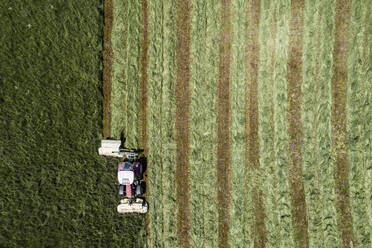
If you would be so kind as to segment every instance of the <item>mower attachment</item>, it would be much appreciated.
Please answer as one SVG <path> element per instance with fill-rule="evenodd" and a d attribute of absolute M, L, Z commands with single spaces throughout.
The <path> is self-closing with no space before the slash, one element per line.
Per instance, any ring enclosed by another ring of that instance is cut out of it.
<path fill-rule="evenodd" d="M 99 155 L 112 157 L 116 157 L 121 158 L 126 157 L 130 160 L 136 160 L 141 152 L 143 152 L 143 150 L 133 149 L 121 148 L 121 143 L 123 143 L 119 140 L 101 140 L 101 146 L 98 150 Z"/>
<path fill-rule="evenodd" d="M 127 198 L 125 198 L 121 200 L 119 205 L 117 207 L 118 214 L 119 213 L 123 214 L 128 213 L 146 213 L 148 210 L 148 205 L 144 200 L 140 198 L 136 198 L 135 201 L 131 202 L 131 200 Z"/>

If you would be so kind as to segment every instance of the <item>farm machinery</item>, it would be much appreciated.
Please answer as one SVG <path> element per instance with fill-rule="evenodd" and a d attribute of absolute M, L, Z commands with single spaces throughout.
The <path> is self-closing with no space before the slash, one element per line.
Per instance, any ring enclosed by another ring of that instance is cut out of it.
<path fill-rule="evenodd" d="M 146 213 L 148 210 L 148 205 L 143 196 L 145 189 L 145 185 L 142 181 L 146 163 L 145 157 L 142 154 L 143 150 L 129 149 L 123 147 L 121 140 L 101 140 L 101 146 L 98 151 L 100 155 L 104 156 L 120 158 L 118 165 L 117 177 L 119 189 L 119 194 L 121 199 L 117 209 L 118 212 L 123 214 L 128 213 Z"/>

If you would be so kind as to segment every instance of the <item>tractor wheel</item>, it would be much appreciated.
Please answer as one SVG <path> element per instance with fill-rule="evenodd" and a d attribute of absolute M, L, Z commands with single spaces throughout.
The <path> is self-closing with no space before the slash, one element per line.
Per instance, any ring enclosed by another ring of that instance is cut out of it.
<path fill-rule="evenodd" d="M 141 197 L 144 192 L 144 190 L 141 184 L 139 184 L 138 186 L 137 184 L 136 191 L 136 195 L 139 197 Z"/>

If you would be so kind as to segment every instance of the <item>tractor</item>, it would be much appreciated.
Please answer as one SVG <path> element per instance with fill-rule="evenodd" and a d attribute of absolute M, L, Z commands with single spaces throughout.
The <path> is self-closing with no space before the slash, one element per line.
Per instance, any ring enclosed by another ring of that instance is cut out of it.
<path fill-rule="evenodd" d="M 101 146 L 98 151 L 99 155 L 110 157 L 120 158 L 118 165 L 117 175 L 119 194 L 121 199 L 117 209 L 118 213 L 124 214 L 127 213 L 146 213 L 148 210 L 148 205 L 143 196 L 145 189 L 145 184 L 142 180 L 146 164 L 146 159 L 143 155 L 143 150 L 135 149 L 128 149 L 123 147 L 123 142 L 120 140 L 101 140 Z"/>

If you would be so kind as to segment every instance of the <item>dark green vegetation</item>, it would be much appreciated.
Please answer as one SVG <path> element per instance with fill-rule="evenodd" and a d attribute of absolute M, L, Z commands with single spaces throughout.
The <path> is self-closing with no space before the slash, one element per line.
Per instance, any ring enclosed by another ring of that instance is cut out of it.
<path fill-rule="evenodd" d="M 0 23 L 1 27 L 0 46 L 0 194 L 0 247 L 128 247 L 141 246 L 138 231 L 143 226 L 144 218 L 138 215 L 120 216 L 116 213 L 117 195 L 115 183 L 116 164 L 113 160 L 106 160 L 96 155 L 102 129 L 102 98 L 101 87 L 102 65 L 103 5 L 101 0 L 87 1 L 60 0 L 56 1 L 17 1 L 3 0 L 0 4 Z"/>

